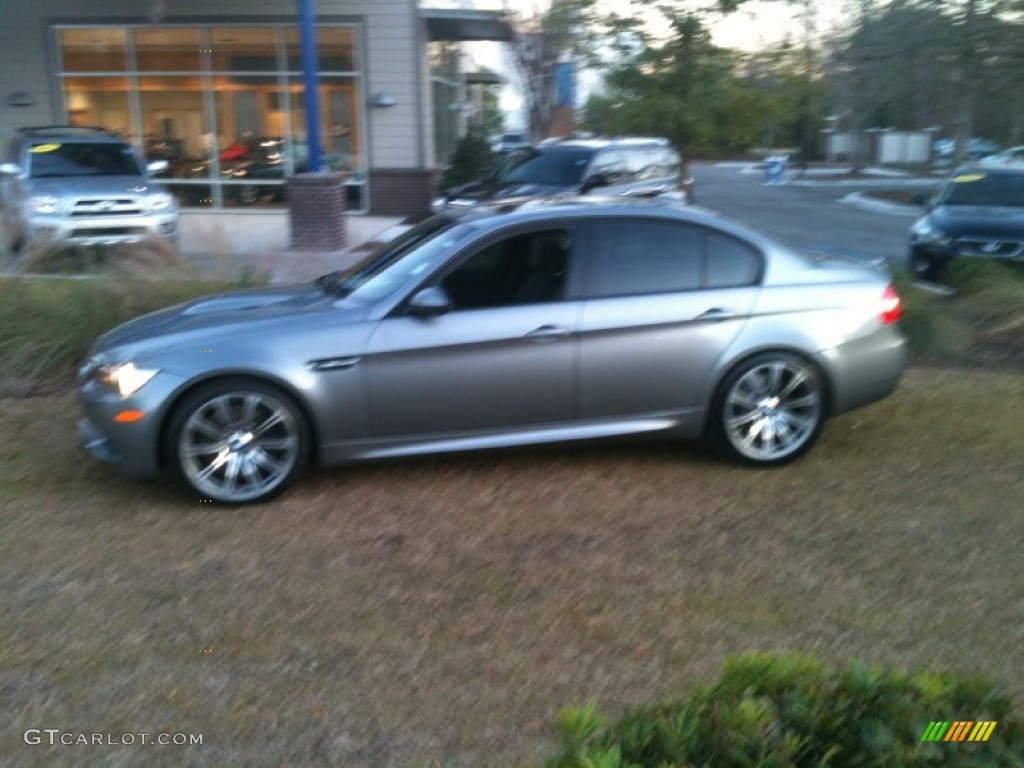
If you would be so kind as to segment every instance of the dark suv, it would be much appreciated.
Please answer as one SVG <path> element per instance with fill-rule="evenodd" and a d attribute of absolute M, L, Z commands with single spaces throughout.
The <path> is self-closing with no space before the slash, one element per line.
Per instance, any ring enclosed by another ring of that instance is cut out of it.
<path fill-rule="evenodd" d="M 978 165 L 957 170 L 934 198 L 927 203 L 927 213 L 910 228 L 908 266 L 914 276 L 929 279 L 941 278 L 948 264 L 955 258 L 977 258 L 1024 262 L 1024 168 L 987 167 Z"/>
<path fill-rule="evenodd" d="M 70 126 L 46 126 L 20 129 L 10 145 L 6 159 L 0 167 L 4 226 L 15 251 L 25 244 L 52 241 L 85 244 L 109 244 L 139 241 L 150 234 L 174 240 L 178 235 L 179 212 L 175 199 L 148 176 L 167 168 L 166 159 L 145 165 L 138 152 L 122 138 L 101 128 Z"/>
<path fill-rule="evenodd" d="M 694 203 L 693 179 L 683 179 L 683 161 L 665 138 L 622 138 L 618 139 L 558 140 L 546 142 L 512 152 L 498 163 L 487 175 L 476 181 L 449 189 L 434 204 L 435 210 L 474 205 L 481 202 L 513 198 L 576 195 L 592 193 L 608 196 L 652 197 L 661 195 L 674 196 L 684 203 Z"/>

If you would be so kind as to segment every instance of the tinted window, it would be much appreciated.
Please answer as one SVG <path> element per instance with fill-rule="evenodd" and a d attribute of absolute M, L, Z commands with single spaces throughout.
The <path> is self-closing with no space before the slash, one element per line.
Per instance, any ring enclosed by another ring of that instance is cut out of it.
<path fill-rule="evenodd" d="M 638 219 L 600 223 L 597 228 L 598 256 L 591 264 L 590 295 L 595 297 L 692 290 L 701 286 L 702 230 L 683 224 L 651 220 Z"/>
<path fill-rule="evenodd" d="M 571 186 L 579 183 L 592 154 L 590 150 L 564 150 L 540 152 L 532 150 L 515 154 L 508 164 L 504 166 L 498 180 L 505 182 L 528 183 L 558 186 Z"/>
<path fill-rule="evenodd" d="M 940 202 L 949 205 L 1009 206 L 1024 207 L 1024 174 L 995 173 L 989 174 L 982 172 L 966 171 L 955 176 L 946 187 Z"/>
<path fill-rule="evenodd" d="M 38 141 L 30 148 L 31 168 L 30 175 L 35 178 L 72 176 L 121 175 L 137 176 L 142 173 L 133 151 L 128 145 L 112 143 L 90 143 L 80 142 L 64 144 Z"/>
<path fill-rule="evenodd" d="M 759 251 L 748 244 L 731 237 L 710 232 L 707 236 L 707 258 L 706 285 L 710 288 L 720 288 L 751 285 L 758 281 L 761 268 L 761 257 Z"/>
<path fill-rule="evenodd" d="M 443 279 L 442 284 L 449 295 L 454 309 L 477 309 L 556 301 L 564 297 L 571 235 L 566 230 L 558 229 L 521 234 L 505 238 L 490 244 L 471 256 Z"/>

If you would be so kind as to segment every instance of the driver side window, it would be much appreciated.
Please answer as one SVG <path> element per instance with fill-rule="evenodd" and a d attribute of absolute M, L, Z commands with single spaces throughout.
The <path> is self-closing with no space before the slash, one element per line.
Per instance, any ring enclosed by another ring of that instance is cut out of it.
<path fill-rule="evenodd" d="M 451 299 L 453 310 L 469 310 L 558 301 L 564 298 L 571 236 L 565 228 L 520 234 L 504 238 L 488 245 L 471 256 L 443 279 L 441 284 Z"/>

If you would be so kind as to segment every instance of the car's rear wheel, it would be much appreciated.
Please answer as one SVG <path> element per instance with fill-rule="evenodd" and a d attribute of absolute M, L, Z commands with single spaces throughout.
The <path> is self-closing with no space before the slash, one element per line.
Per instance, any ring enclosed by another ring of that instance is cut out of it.
<path fill-rule="evenodd" d="M 780 351 L 758 355 L 743 362 L 731 371 L 719 388 L 714 399 L 710 433 L 716 448 L 727 457 L 751 464 L 765 466 L 781 464 L 792 461 L 810 449 L 820 433 L 826 417 L 824 383 L 821 375 L 813 364 L 795 354 Z"/>
<path fill-rule="evenodd" d="M 211 383 L 190 394 L 175 410 L 168 431 L 167 453 L 178 475 L 196 493 L 202 497 L 229 504 L 253 503 L 267 500 L 278 495 L 292 483 L 307 462 L 311 451 L 311 433 L 302 411 L 291 397 L 273 386 L 252 380 L 234 379 Z"/>

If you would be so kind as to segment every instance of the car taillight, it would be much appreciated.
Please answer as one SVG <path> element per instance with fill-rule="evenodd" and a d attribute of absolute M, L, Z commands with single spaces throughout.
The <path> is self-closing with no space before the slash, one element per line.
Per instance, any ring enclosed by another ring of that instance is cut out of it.
<path fill-rule="evenodd" d="M 891 324 L 897 321 L 901 315 L 901 300 L 893 284 L 889 284 L 883 293 L 881 303 L 880 321 L 885 325 Z"/>

